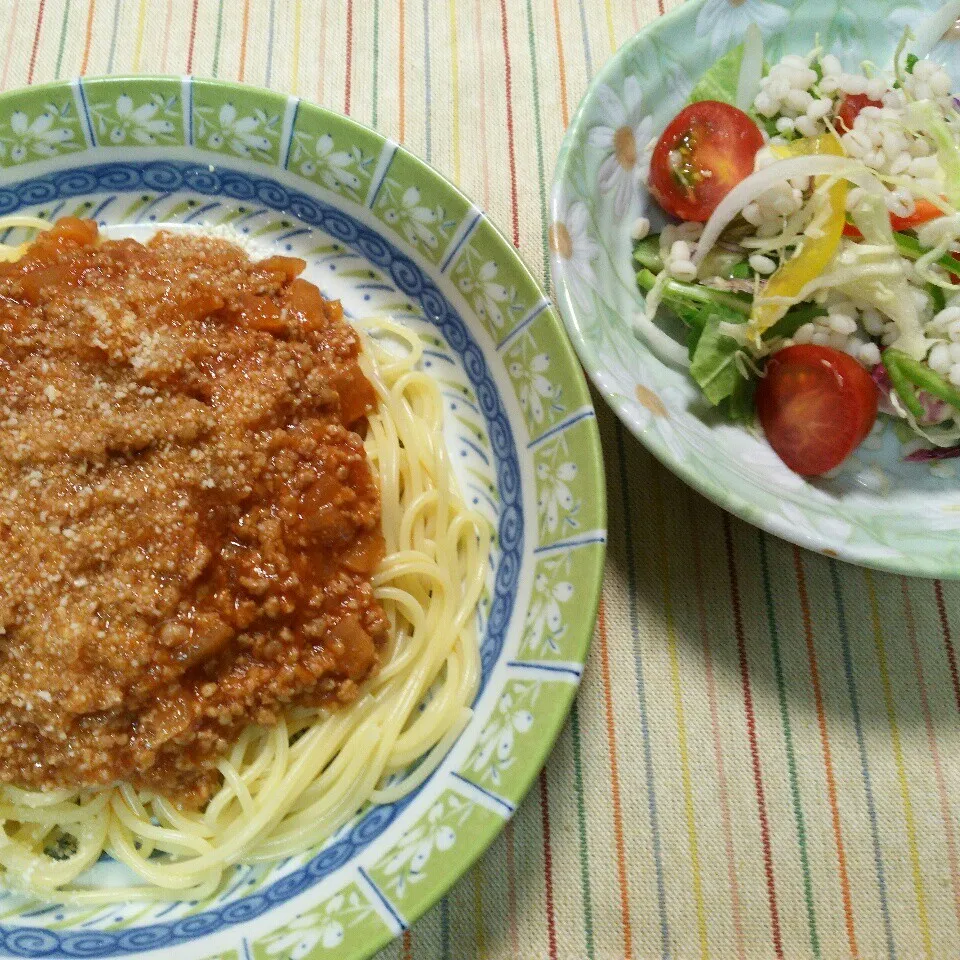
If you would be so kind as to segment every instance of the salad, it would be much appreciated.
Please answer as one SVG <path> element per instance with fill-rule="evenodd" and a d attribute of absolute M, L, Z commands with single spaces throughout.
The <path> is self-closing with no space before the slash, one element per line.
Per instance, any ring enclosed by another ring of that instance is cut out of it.
<path fill-rule="evenodd" d="M 646 309 L 635 319 L 638 332 L 662 359 L 686 367 L 708 401 L 734 422 L 759 423 L 778 457 L 799 474 L 818 475 L 836 468 L 869 434 L 880 413 L 892 418 L 912 461 L 960 456 L 960 104 L 945 68 L 925 55 L 960 12 L 960 2 L 951 2 L 913 35 L 905 35 L 888 70 L 866 63 L 856 72 L 846 72 L 837 57 L 819 48 L 765 65 L 759 31 L 750 27 L 744 43 L 712 67 L 651 149 L 648 188 L 672 222 L 656 235 L 642 216 L 633 226 L 634 259 Z M 673 312 L 686 326 L 685 347 L 654 322 L 662 308 Z"/>

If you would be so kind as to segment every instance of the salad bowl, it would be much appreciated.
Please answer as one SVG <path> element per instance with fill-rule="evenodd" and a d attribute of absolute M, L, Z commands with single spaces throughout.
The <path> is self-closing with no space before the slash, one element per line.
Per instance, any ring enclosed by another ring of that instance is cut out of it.
<path fill-rule="evenodd" d="M 907 461 L 903 425 L 881 416 L 863 444 L 838 468 L 812 479 L 788 470 L 756 428 L 726 421 L 706 400 L 686 372 L 661 361 L 634 329 L 634 318 L 644 306 L 632 255 L 634 223 L 646 216 L 656 231 L 668 221 L 646 188 L 649 146 L 689 99 L 718 99 L 709 90 L 736 89 L 737 77 L 714 65 L 703 88 L 704 72 L 742 42 L 751 23 L 761 31 L 765 62 L 774 63 L 788 53 L 805 55 L 817 45 L 839 57 L 845 70 L 857 69 L 864 60 L 886 67 L 906 29 L 929 23 L 943 5 L 932 0 L 882 0 L 858 6 L 815 0 L 800 3 L 772 0 L 690 0 L 628 41 L 596 76 L 572 122 L 558 160 L 551 204 L 552 267 L 561 314 L 587 373 L 623 422 L 658 459 L 701 493 L 747 521 L 809 549 L 860 564 L 913 575 L 960 578 L 960 460 Z M 934 45 L 930 56 L 945 65 L 955 84 L 960 76 L 960 33 L 952 26 Z M 668 318 L 661 323 L 665 332 L 680 334 L 680 323 Z"/>

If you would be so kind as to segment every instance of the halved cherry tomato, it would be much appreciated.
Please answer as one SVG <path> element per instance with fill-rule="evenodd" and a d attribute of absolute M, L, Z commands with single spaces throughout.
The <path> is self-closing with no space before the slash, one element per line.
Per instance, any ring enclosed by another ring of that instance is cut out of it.
<path fill-rule="evenodd" d="M 660 138 L 652 154 L 649 183 L 652 194 L 667 212 L 683 220 L 705 222 L 722 199 L 739 183 L 753 172 L 756 153 L 764 144 L 760 129 L 748 115 L 734 106 L 718 101 L 702 101 L 688 105 L 670 123 Z"/>
<path fill-rule="evenodd" d="M 835 129 L 842 134 L 852 129 L 856 118 L 864 107 L 868 106 L 883 107 L 883 103 L 872 99 L 865 94 L 847 94 L 840 106 L 835 123 Z"/>
<path fill-rule="evenodd" d="M 758 415 L 767 438 L 774 450 L 789 468 L 802 475 L 818 475 L 836 467 L 862 442 L 875 422 L 878 406 L 878 390 L 868 372 L 848 354 L 824 346 L 804 344 L 787 347 L 770 356 L 756 393 Z"/>

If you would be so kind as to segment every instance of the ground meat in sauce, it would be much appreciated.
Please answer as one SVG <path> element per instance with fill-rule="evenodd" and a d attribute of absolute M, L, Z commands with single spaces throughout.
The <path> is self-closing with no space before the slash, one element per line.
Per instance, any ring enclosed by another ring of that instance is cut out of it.
<path fill-rule="evenodd" d="M 348 702 L 376 665 L 387 624 L 370 586 L 370 574 L 383 555 L 379 495 L 359 436 L 376 396 L 356 363 L 360 344 L 335 304 L 298 276 L 304 261 L 277 257 L 255 263 L 226 240 L 161 232 L 145 246 L 131 240 L 99 241 L 94 224 L 65 218 L 19 261 L 0 268 L 0 781 L 33 788 L 78 787 L 125 781 L 192 803 L 201 802 L 217 784 L 216 761 L 249 723 L 272 724 L 288 705 Z"/>

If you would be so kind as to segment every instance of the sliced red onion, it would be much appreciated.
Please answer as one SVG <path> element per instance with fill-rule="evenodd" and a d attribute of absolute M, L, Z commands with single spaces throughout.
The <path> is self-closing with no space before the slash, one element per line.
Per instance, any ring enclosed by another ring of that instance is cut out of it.
<path fill-rule="evenodd" d="M 951 447 L 946 447 L 924 448 L 917 450 L 910 454 L 906 455 L 903 459 L 909 462 L 921 462 L 936 461 L 960 457 L 960 446 L 955 446 Z"/>
<path fill-rule="evenodd" d="M 882 413 L 893 416 L 897 416 L 898 414 L 890 399 L 890 395 L 892 388 L 892 384 L 885 366 L 881 363 L 877 363 L 870 371 L 870 375 L 878 389 L 879 395 L 878 410 Z"/>
<path fill-rule="evenodd" d="M 931 426 L 941 423 L 952 415 L 950 405 L 924 391 L 918 391 L 917 398 L 924 410 L 924 417 L 921 422 L 921 426 Z M 880 396 L 878 406 L 879 412 L 893 416 L 900 416 L 899 412 L 892 402 L 890 397 L 893 387 L 886 369 L 882 363 L 878 363 L 870 371 L 871 377 L 878 388 Z"/>

